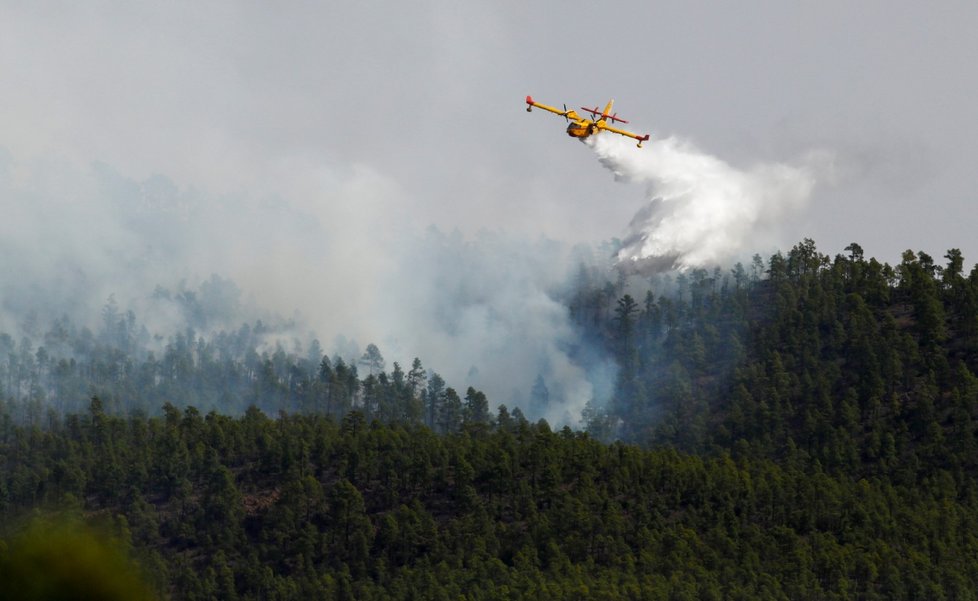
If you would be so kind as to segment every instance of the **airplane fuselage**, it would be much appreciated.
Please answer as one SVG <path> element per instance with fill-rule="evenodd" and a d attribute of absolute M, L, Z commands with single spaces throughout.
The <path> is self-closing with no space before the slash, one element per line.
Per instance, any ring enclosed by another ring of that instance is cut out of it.
<path fill-rule="evenodd" d="M 589 120 L 580 120 L 578 121 L 572 121 L 567 127 L 566 131 L 569 136 L 581 139 L 585 138 L 593 134 L 596 130 L 595 123 Z"/>

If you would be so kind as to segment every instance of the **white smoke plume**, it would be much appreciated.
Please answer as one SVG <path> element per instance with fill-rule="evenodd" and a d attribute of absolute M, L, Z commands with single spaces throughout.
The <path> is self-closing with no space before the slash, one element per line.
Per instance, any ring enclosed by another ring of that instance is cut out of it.
<path fill-rule="evenodd" d="M 739 169 L 694 147 L 690 142 L 674 137 L 654 141 L 642 149 L 635 148 L 634 144 L 617 136 L 597 135 L 587 140 L 603 165 L 614 173 L 619 180 L 646 184 L 648 201 L 633 217 L 617 256 L 620 265 L 650 271 L 693 268 L 726 262 L 742 254 L 746 244 L 765 245 L 779 219 L 803 206 L 810 196 L 816 181 L 818 168 L 829 157 L 815 152 L 797 165 L 778 163 L 762 163 L 746 170 Z"/>

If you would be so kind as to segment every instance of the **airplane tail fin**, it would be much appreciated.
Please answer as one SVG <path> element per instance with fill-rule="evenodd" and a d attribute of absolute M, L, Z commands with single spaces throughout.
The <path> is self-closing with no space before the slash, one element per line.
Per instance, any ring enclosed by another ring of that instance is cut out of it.
<path fill-rule="evenodd" d="M 592 109 L 581 107 L 584 110 L 596 117 L 613 122 L 624 123 L 628 124 L 628 121 L 617 117 L 617 113 L 613 114 L 611 112 L 614 103 L 614 99 L 611 99 L 606 106 L 603 111 L 599 112 L 597 105 Z"/>

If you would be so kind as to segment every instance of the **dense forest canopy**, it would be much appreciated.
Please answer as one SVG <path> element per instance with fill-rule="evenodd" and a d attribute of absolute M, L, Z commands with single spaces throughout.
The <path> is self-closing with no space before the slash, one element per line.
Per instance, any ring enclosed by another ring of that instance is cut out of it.
<path fill-rule="evenodd" d="M 0 335 L 0 381 L 5 399 L 0 418 L 0 522 L 8 535 L 31 509 L 45 507 L 109 522 L 150 574 L 157 592 L 177 598 L 411 598 L 866 599 L 972 598 L 978 594 L 978 376 L 978 266 L 967 273 L 960 251 L 949 250 L 940 264 L 926 253 L 906 251 L 896 267 L 867 258 L 855 242 L 832 259 L 806 239 L 788 252 L 728 269 L 694 270 L 669 276 L 608 278 L 584 264 L 563 300 L 586 345 L 567 351 L 583 363 L 599 348 L 619 365 L 609 400 L 589 403 L 576 430 L 535 421 L 559 401 L 539 376 L 520 407 L 502 405 L 471 386 L 459 391 L 416 359 L 410 366 L 387 365 L 380 348 L 371 344 L 358 358 L 329 357 L 319 348 L 264 348 L 262 323 L 204 337 L 186 329 L 150 352 L 135 317 L 107 306 L 103 328 L 96 333 L 59 319 L 35 338 Z"/>

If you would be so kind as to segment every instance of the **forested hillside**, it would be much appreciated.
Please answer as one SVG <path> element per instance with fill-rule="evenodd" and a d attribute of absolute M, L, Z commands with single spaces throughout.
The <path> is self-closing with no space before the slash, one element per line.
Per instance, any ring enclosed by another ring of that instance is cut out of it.
<path fill-rule="evenodd" d="M 671 278 L 620 277 L 612 283 L 584 265 L 565 301 L 587 340 L 615 356 L 620 367 L 612 400 L 588 405 L 582 432 L 525 419 L 549 400 L 542 378 L 531 397 L 537 407 L 510 410 L 471 387 L 462 396 L 416 360 L 407 373 L 396 363 L 389 373 L 378 348 L 369 346 L 357 366 L 313 352 L 263 352 L 239 338 L 204 340 L 191 332 L 169 346 L 163 359 L 112 352 L 120 346 L 96 334 L 85 359 L 46 360 L 40 349 L 12 350 L 6 364 L 7 398 L 0 420 L 0 538 L 11 537 L 33 510 L 65 513 L 108 524 L 144 567 L 159 595 L 183 599 L 523 599 L 970 599 L 978 596 L 978 363 L 978 267 L 966 274 L 962 254 L 951 249 L 941 265 L 925 253 L 907 252 L 895 268 L 866 257 L 856 243 L 832 259 L 806 240 L 786 253 L 728 270 L 694 271 Z M 62 369 L 77 378 L 72 399 L 97 376 L 94 394 L 80 411 L 56 412 Z M 210 410 L 223 393 L 241 410 L 237 416 Z"/>
<path fill-rule="evenodd" d="M 669 450 L 647 451 L 620 444 L 606 446 L 582 434 L 514 420 L 501 411 L 494 427 L 472 422 L 459 434 L 441 437 L 424 428 L 369 424 L 355 411 L 338 423 L 324 416 L 285 416 L 272 420 L 255 409 L 238 419 L 167 407 L 163 418 L 108 417 L 95 401 L 89 412 L 42 431 L 5 425 L 2 434 L 4 470 L 0 508 L 5 524 L 37 506 L 84 513 L 94 520 L 109 521 L 121 539 L 129 542 L 161 593 L 182 599 L 506 599 L 886 599 L 969 598 L 978 588 L 978 500 L 972 483 L 963 488 L 947 477 L 928 487 L 912 487 L 769 461 L 696 456 Z"/>
<path fill-rule="evenodd" d="M 959 478 L 972 478 L 978 465 L 975 423 L 978 407 L 978 267 L 965 274 L 962 254 L 952 248 L 940 266 L 927 253 L 906 251 L 896 268 L 865 257 L 857 243 L 833 259 L 818 253 L 812 240 L 806 240 L 785 255 L 775 254 L 765 266 L 757 257 L 750 276 L 739 264 L 728 277 L 699 270 L 679 277 L 675 296 L 656 296 L 649 290 L 641 306 L 627 295 L 618 299 L 607 320 L 593 320 L 595 333 L 616 351 L 622 368 L 614 401 L 606 410 L 592 415 L 593 430 L 641 444 L 671 446 L 690 452 L 730 452 L 738 456 L 802 462 L 830 471 L 859 476 L 887 476 L 908 484 L 943 469 Z"/>

